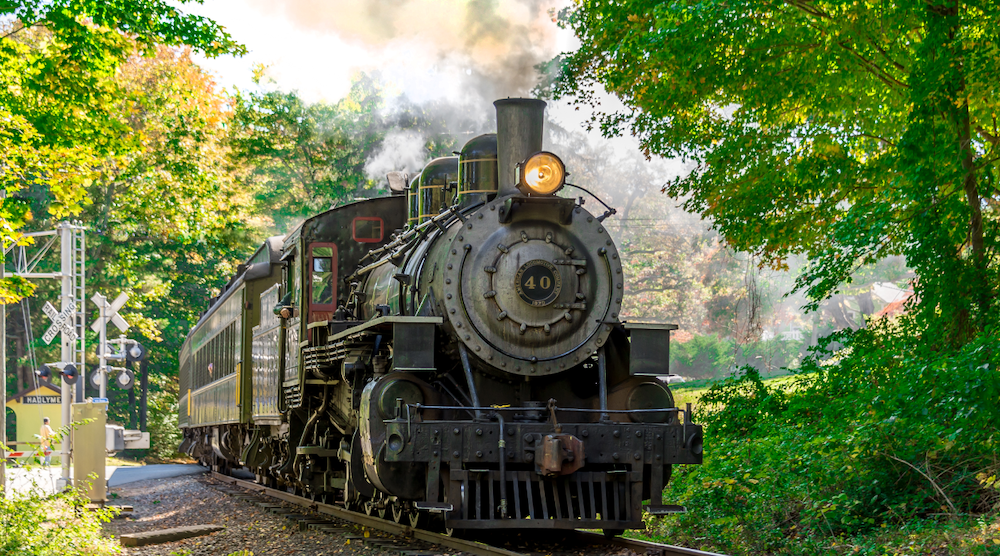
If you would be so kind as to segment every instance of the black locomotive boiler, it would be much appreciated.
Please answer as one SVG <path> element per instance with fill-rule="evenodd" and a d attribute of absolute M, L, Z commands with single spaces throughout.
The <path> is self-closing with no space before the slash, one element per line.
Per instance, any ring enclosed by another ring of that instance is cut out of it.
<path fill-rule="evenodd" d="M 418 525 L 435 518 L 446 528 L 598 528 L 611 533 L 642 526 L 643 501 L 653 514 L 672 510 L 660 500 L 674 464 L 702 462 L 702 432 L 687 410 L 676 408 L 669 389 L 655 377 L 666 373 L 671 325 L 628 323 L 620 318 L 624 286 L 620 256 L 602 221 L 613 212 L 593 215 L 578 200 L 558 196 L 567 175 L 560 158 L 542 149 L 543 102 L 527 98 L 496 101 L 498 132 L 469 140 L 458 157 L 433 159 L 417 177 L 389 175 L 394 195 L 347 204 L 308 219 L 285 237 L 268 239 L 211 304 L 189 335 L 181 353 L 179 420 L 185 438 L 180 449 L 221 471 L 246 466 L 264 484 Z"/>

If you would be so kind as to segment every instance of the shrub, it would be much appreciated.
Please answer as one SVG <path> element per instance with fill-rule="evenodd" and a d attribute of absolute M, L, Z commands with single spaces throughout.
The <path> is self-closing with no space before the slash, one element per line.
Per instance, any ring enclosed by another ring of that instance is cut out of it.
<path fill-rule="evenodd" d="M 755 368 L 764 375 L 784 374 L 783 369 L 799 368 L 799 357 L 804 342 L 777 338 L 738 345 L 731 339 L 710 334 L 695 336 L 685 342 L 672 342 L 671 347 L 671 373 L 697 379 L 716 379 L 725 377 L 739 366 Z"/>
<path fill-rule="evenodd" d="M 671 348 L 672 367 L 671 373 L 698 379 L 719 378 L 725 375 L 733 365 L 734 359 L 734 345 L 732 341 L 715 335 L 705 335 L 695 336 L 683 343 L 672 343 Z"/>
<path fill-rule="evenodd" d="M 158 460 L 167 460 L 178 456 L 178 448 L 182 439 L 182 435 L 178 426 L 177 405 L 177 396 L 175 392 L 168 390 L 151 392 L 149 399 L 149 408 L 147 424 L 147 429 L 150 434 L 150 448 L 147 453 L 149 457 Z"/>
<path fill-rule="evenodd" d="M 678 469 L 665 494 L 670 501 L 687 505 L 691 513 L 661 521 L 658 530 L 676 542 L 712 539 L 712 548 L 729 553 L 816 553 L 838 538 L 862 535 L 874 529 L 993 510 L 997 497 L 989 481 L 998 469 L 996 442 L 1000 441 L 1000 374 L 998 368 L 999 331 L 990 330 L 975 342 L 955 351 L 936 347 L 910 321 L 876 323 L 871 329 L 834 335 L 823 346 L 837 342 L 846 347 L 835 354 L 820 348 L 807 360 L 789 392 L 778 391 L 764 384 L 754 369 L 713 386 L 701 399 L 711 405 L 702 418 L 706 426 L 705 464 Z"/>
<path fill-rule="evenodd" d="M 0 497 L 0 554 L 31 556 L 48 556 L 76 554 L 100 555 L 120 553 L 120 549 L 116 539 L 101 536 L 101 524 L 111 520 L 115 511 L 108 507 L 94 510 L 83 509 L 88 502 L 85 490 L 80 488 L 71 488 L 51 496 L 45 496 L 40 489 L 33 489 L 26 494 Z"/>

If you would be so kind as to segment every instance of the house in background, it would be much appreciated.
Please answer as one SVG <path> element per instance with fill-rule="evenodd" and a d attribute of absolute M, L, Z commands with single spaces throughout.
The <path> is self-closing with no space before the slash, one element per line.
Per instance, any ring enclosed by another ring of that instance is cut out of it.
<path fill-rule="evenodd" d="M 7 438 L 10 451 L 29 451 L 37 447 L 40 441 L 38 436 L 44 417 L 48 417 L 50 427 L 57 432 L 63 426 L 61 410 L 61 389 L 57 386 L 43 382 L 36 387 L 32 387 L 7 398 L 7 408 L 14 413 L 16 425 L 16 434 L 14 438 Z M 53 449 L 52 463 L 58 462 L 58 451 Z"/>

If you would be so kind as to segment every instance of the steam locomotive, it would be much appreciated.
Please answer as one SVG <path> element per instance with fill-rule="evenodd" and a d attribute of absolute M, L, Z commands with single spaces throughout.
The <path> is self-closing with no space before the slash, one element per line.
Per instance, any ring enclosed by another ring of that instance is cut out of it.
<path fill-rule="evenodd" d="M 656 514 L 678 510 L 660 500 L 674 464 L 702 463 L 702 427 L 693 423 L 690 408 L 677 409 L 669 389 L 655 377 L 666 373 L 672 325 L 624 322 L 620 317 L 624 285 L 620 256 L 603 222 L 614 210 L 593 215 L 580 200 L 557 195 L 566 185 L 566 170 L 559 156 L 541 149 L 544 102 L 532 99 L 497 100 L 497 132 L 470 139 L 459 156 L 434 159 L 413 179 L 396 172 L 388 176 L 393 195 L 343 205 L 307 219 L 287 236 L 268 238 L 231 280 L 189 333 L 180 356 L 179 422 L 184 434 L 180 450 L 221 471 L 247 467 L 262 484 L 419 526 L 431 520 L 448 530 L 474 528 L 593 528 L 612 534 L 641 526 L 643 510 Z"/>

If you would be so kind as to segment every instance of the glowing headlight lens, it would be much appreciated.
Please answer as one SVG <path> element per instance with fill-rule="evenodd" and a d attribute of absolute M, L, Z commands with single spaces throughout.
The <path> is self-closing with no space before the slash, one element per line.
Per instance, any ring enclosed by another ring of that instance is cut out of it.
<path fill-rule="evenodd" d="M 555 193 L 563 186 L 565 179 L 565 168 L 563 163 L 556 155 L 546 152 L 540 152 L 531 156 L 521 165 L 520 178 L 522 189 L 526 188 L 528 192 L 538 195 L 550 195 Z"/>

